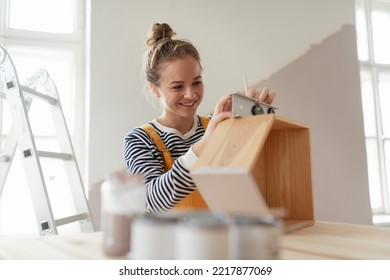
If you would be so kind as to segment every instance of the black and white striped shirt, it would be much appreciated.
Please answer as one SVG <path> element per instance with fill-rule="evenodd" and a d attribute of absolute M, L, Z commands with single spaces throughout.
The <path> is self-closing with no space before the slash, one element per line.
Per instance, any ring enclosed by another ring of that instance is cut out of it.
<path fill-rule="evenodd" d="M 172 167 L 173 168 L 164 174 L 164 163 L 161 152 L 158 149 L 152 138 L 140 127 L 135 128 L 127 134 L 124 140 L 124 161 L 129 173 L 140 174 L 144 176 L 147 189 L 146 202 L 146 210 L 150 212 L 159 212 L 166 211 L 172 208 L 195 189 L 196 187 L 190 175 L 189 170 L 197 158 L 194 152 L 192 151 L 191 146 L 201 139 L 205 132 L 200 120 L 200 117 L 196 115 L 194 118 L 194 124 L 191 130 L 187 134 L 183 135 L 177 130 L 159 124 L 156 119 L 149 122 L 159 135 L 171 154 L 172 157 L 175 161 Z"/>

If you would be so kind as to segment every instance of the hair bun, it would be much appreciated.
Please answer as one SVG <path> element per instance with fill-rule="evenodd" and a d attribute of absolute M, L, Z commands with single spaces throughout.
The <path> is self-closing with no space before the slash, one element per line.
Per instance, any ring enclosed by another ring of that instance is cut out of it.
<path fill-rule="evenodd" d="M 164 23 L 154 23 L 151 28 L 150 33 L 147 40 L 147 45 L 148 47 L 152 47 L 156 46 L 159 42 L 165 39 L 170 39 L 176 34 L 173 30 L 168 24 Z"/>

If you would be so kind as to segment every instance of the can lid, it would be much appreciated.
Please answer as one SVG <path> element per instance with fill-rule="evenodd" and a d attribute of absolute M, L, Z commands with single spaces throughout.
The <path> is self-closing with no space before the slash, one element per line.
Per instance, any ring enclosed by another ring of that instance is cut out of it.
<path fill-rule="evenodd" d="M 141 213 L 143 214 L 139 214 L 135 215 L 134 220 L 152 224 L 173 224 L 178 222 L 179 216 L 174 214 L 166 213 Z"/>
<path fill-rule="evenodd" d="M 253 225 L 264 226 L 268 226 L 272 227 L 281 225 L 281 220 L 269 215 L 263 216 L 248 216 L 238 215 L 233 217 L 233 221 L 235 225 L 242 226 L 248 226 Z"/>
<path fill-rule="evenodd" d="M 226 227 L 228 224 L 228 220 L 226 216 L 220 213 L 202 212 L 192 212 L 194 213 L 189 213 L 183 216 L 181 220 L 182 224 L 187 226 L 207 228 L 213 227 Z"/>

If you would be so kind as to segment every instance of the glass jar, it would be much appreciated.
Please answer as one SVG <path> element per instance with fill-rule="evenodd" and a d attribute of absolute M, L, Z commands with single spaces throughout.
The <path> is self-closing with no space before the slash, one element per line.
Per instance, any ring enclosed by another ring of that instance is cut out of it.
<path fill-rule="evenodd" d="M 103 242 L 103 249 L 105 254 L 109 256 L 122 256 L 127 254 L 130 250 L 130 244 L 131 224 L 135 214 L 145 211 L 146 188 L 143 182 L 143 176 L 140 175 L 128 174 L 121 172 L 110 174 L 104 182 L 101 187 L 102 216 Z"/>

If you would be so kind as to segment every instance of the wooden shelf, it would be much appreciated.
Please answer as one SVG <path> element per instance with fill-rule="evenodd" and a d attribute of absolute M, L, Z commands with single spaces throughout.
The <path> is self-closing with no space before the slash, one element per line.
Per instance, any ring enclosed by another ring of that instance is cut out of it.
<path fill-rule="evenodd" d="M 199 158 L 192 171 L 192 175 L 200 192 L 211 210 L 233 213 L 262 214 L 270 213 L 270 208 L 284 209 L 285 213 L 285 222 L 292 230 L 312 225 L 314 220 L 312 190 L 311 160 L 309 127 L 301 123 L 273 114 L 227 119 L 219 125 Z"/>

